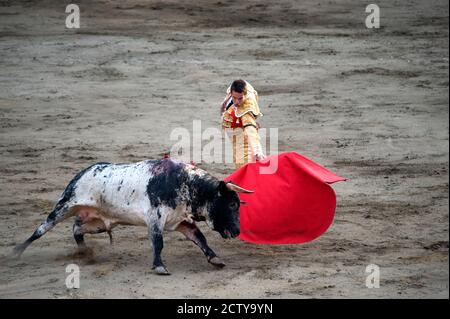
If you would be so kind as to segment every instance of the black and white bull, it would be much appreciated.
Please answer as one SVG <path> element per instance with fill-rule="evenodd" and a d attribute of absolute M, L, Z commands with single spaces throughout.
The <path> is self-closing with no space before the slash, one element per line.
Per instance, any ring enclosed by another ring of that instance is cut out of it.
<path fill-rule="evenodd" d="M 240 234 L 239 215 L 240 201 L 237 192 L 251 192 L 231 183 L 221 181 L 196 166 L 176 161 L 170 158 L 150 160 L 132 164 L 97 163 L 83 170 L 71 180 L 47 218 L 25 242 L 15 247 L 14 254 L 19 257 L 29 245 L 63 220 L 76 215 L 73 231 L 75 240 L 80 250 L 86 249 L 83 235 L 88 234 L 107 232 L 112 240 L 111 233 L 112 228 L 118 225 L 135 225 L 146 226 L 153 249 L 153 268 L 157 274 L 170 274 L 160 258 L 163 247 L 163 230 L 174 230 L 179 231 L 201 248 L 209 263 L 221 268 L 225 265 L 208 245 L 205 237 L 197 227 L 194 221 L 204 221 L 214 230 L 220 233 L 223 238 L 233 238 Z"/>

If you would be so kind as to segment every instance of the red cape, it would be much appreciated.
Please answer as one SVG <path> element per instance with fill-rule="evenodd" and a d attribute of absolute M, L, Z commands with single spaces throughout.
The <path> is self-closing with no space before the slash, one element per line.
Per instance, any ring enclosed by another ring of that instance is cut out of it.
<path fill-rule="evenodd" d="M 294 152 L 270 156 L 266 160 L 247 164 L 229 176 L 225 180 L 230 181 L 246 189 L 253 190 L 253 194 L 240 193 L 240 198 L 248 204 L 241 205 L 240 216 L 241 232 L 239 236 L 241 240 L 259 244 L 291 244 L 308 242 L 318 237 L 328 229 L 333 220 L 336 204 L 336 197 L 333 189 L 328 184 L 345 180 L 309 159 Z M 277 164 L 276 169 L 272 170 L 274 174 L 261 174 L 262 170 L 269 170 Z"/>

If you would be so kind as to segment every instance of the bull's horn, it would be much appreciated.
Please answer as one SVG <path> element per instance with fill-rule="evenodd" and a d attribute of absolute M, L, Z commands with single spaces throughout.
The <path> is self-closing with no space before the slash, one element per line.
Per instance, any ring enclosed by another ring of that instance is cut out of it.
<path fill-rule="evenodd" d="M 233 182 L 228 182 L 227 181 L 226 186 L 229 190 L 234 191 L 240 193 L 252 193 L 255 191 L 247 190 L 237 185 L 232 183 Z"/>

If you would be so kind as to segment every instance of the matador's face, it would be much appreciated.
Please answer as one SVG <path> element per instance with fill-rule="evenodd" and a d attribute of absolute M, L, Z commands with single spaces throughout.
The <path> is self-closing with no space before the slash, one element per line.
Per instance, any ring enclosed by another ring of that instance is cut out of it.
<path fill-rule="evenodd" d="M 233 91 L 231 93 L 231 98 L 232 96 L 233 103 L 236 107 L 240 105 L 244 101 L 245 97 L 245 94 L 243 93 L 241 93 Z"/>

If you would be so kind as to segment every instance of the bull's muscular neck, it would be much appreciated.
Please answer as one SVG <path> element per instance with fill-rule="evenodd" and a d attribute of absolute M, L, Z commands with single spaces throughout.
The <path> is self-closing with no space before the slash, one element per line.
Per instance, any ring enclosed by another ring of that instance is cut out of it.
<path fill-rule="evenodd" d="M 199 215 L 204 211 L 205 206 L 212 202 L 212 201 L 218 193 L 219 180 L 208 173 L 204 172 L 204 174 L 200 175 L 189 175 L 188 183 L 189 187 L 189 194 L 188 199 L 192 212 L 194 216 Z"/>
<path fill-rule="evenodd" d="M 152 206 L 157 207 L 161 205 L 165 205 L 174 209 L 182 203 L 186 203 L 193 215 L 197 216 L 202 214 L 217 194 L 218 190 L 219 180 L 200 168 L 187 164 L 182 163 L 169 158 L 148 162 L 152 175 L 147 185 L 147 192 Z"/>

